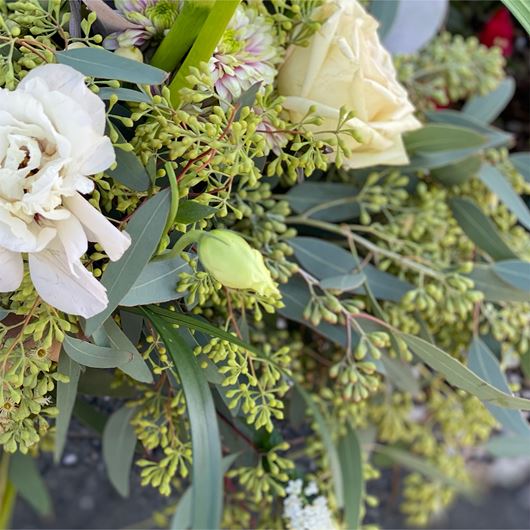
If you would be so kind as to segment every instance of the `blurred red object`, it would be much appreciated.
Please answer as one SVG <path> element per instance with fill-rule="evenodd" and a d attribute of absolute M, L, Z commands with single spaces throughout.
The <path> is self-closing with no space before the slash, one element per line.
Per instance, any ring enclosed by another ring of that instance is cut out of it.
<path fill-rule="evenodd" d="M 496 46 L 500 47 L 504 56 L 509 57 L 513 53 L 514 31 L 514 27 L 512 19 L 508 9 L 504 7 L 499 7 L 491 16 L 484 26 L 479 35 L 479 39 L 481 43 L 489 47 Z"/>

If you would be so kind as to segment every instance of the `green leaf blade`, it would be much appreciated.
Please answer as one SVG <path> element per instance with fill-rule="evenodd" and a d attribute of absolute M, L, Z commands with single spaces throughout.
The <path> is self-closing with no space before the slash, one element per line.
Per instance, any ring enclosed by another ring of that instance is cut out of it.
<path fill-rule="evenodd" d="M 107 289 L 109 304 L 104 311 L 86 321 L 85 332 L 89 336 L 105 322 L 127 294 L 155 252 L 165 227 L 170 205 L 170 198 L 169 189 L 160 192 L 143 204 L 132 217 L 126 229 L 132 240 L 131 246 L 119 261 L 109 263 L 102 277 L 101 282 Z"/>
<path fill-rule="evenodd" d="M 192 350 L 181 336 L 170 323 L 150 309 L 144 307 L 143 312 L 150 320 L 164 342 L 178 374 L 186 399 L 191 430 L 193 454 L 192 483 L 192 529 L 219 528 L 221 520 L 223 495 L 223 471 L 221 446 L 214 402 L 205 375 L 199 366 Z"/>

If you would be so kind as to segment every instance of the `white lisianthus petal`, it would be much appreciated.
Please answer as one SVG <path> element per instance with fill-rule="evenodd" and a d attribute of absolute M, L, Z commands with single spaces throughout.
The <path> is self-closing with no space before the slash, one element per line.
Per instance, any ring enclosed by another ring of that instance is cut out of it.
<path fill-rule="evenodd" d="M 65 251 L 71 271 L 74 272 L 74 264 L 86 253 L 87 249 L 88 243 L 84 228 L 75 216 L 71 215 L 64 220 L 56 221 L 55 225 L 57 229 L 57 233 L 60 240 Z"/>
<path fill-rule="evenodd" d="M 24 270 L 22 257 L 20 253 L 14 252 L 0 248 L 0 292 L 10 292 L 16 290 L 22 282 Z"/>
<path fill-rule="evenodd" d="M 32 281 L 40 297 L 47 303 L 66 313 L 89 318 L 103 311 L 109 305 L 105 287 L 78 261 L 71 263 L 73 269 L 70 270 L 68 257 L 60 247 L 56 245 L 47 248 L 41 252 L 29 254 L 29 265 Z"/>
<path fill-rule="evenodd" d="M 112 261 L 118 261 L 131 244 L 130 236 L 126 232 L 122 232 L 115 227 L 96 209 L 85 199 L 79 193 L 64 199 L 64 204 L 79 220 L 83 225 L 89 240 L 99 243 Z"/>
<path fill-rule="evenodd" d="M 55 228 L 46 226 L 41 228 L 34 222 L 28 224 L 21 219 L 12 215 L 7 211 L 0 207 L 0 247 L 16 252 L 38 252 L 56 237 L 56 232 Z"/>
<path fill-rule="evenodd" d="M 105 107 L 103 102 L 98 96 L 88 89 L 84 81 L 85 76 L 76 70 L 68 66 L 59 64 L 48 64 L 32 70 L 26 76 L 19 84 L 19 88 L 33 93 L 34 81 L 36 78 L 44 82 L 50 91 L 57 91 L 76 101 L 78 105 L 84 109 L 91 118 L 93 127 L 98 134 L 103 135 L 105 128 Z"/>

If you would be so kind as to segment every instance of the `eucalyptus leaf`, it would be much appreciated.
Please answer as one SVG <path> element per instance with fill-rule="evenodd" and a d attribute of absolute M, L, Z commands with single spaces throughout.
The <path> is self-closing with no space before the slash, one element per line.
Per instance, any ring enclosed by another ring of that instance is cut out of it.
<path fill-rule="evenodd" d="M 383 353 L 381 357 L 381 361 L 385 370 L 388 380 L 398 388 L 403 391 L 409 393 L 414 396 L 420 392 L 420 386 L 418 380 L 413 371 L 410 365 Z"/>
<path fill-rule="evenodd" d="M 499 390 L 507 394 L 511 393 L 507 380 L 500 367 L 497 359 L 493 353 L 479 337 L 475 337 L 472 342 L 468 354 L 468 366 L 473 372 Z M 493 416 L 502 424 L 505 429 L 513 433 L 525 436 L 530 437 L 530 426 L 519 411 L 511 410 L 494 406 L 486 403 L 485 405 Z"/>
<path fill-rule="evenodd" d="M 518 397 L 502 392 L 475 374 L 459 361 L 447 353 L 430 343 L 424 340 L 409 334 L 401 333 L 400 336 L 414 353 L 426 364 L 444 376 L 449 383 L 475 396 L 489 404 L 510 409 L 516 409 L 530 411 L 530 400 Z"/>
<path fill-rule="evenodd" d="M 517 255 L 512 251 L 504 241 L 494 223 L 484 214 L 476 203 L 471 199 L 459 197 L 454 197 L 449 200 L 449 205 L 455 218 L 462 229 L 472 242 L 496 260 L 517 259 Z"/>
<path fill-rule="evenodd" d="M 476 96 L 468 100 L 462 109 L 464 113 L 471 116 L 484 123 L 491 123 L 498 117 L 508 104 L 514 95 L 515 89 L 515 80 L 511 77 L 507 77 L 500 81 L 496 89 L 482 96 Z"/>
<path fill-rule="evenodd" d="M 132 287 L 151 258 L 157 247 L 165 227 L 170 205 L 170 196 L 169 189 L 160 192 L 146 202 L 135 212 L 127 226 L 126 230 L 132 238 L 132 244 L 119 261 L 109 263 L 102 277 L 101 282 L 107 289 L 109 302 L 107 308 L 102 312 L 86 321 L 85 332 L 89 336 L 106 321 Z"/>
<path fill-rule="evenodd" d="M 330 222 L 336 222 L 358 217 L 360 212 L 358 200 L 359 189 L 352 185 L 348 184 L 325 182 L 317 182 L 305 181 L 293 187 L 285 194 L 285 198 L 289 203 L 294 212 L 298 213 L 302 213 L 314 219 L 323 220 Z"/>
<path fill-rule="evenodd" d="M 63 346 L 64 350 L 72 360 L 84 366 L 95 368 L 116 368 L 124 365 L 130 362 L 132 358 L 132 354 L 130 351 L 116 350 L 112 348 L 98 346 L 82 340 L 65 335 Z"/>
<path fill-rule="evenodd" d="M 160 259 L 152 261 L 148 263 L 132 287 L 120 303 L 121 306 L 131 306 L 146 305 L 154 303 L 161 303 L 179 299 L 186 294 L 183 292 L 177 292 L 176 287 L 181 273 L 190 271 L 191 269 L 188 263 L 179 256 L 166 259 Z"/>
<path fill-rule="evenodd" d="M 182 530 L 190 527 L 192 523 L 192 487 L 188 487 L 180 497 L 176 508 L 172 518 L 170 529 L 173 530 Z M 240 454 L 232 454 L 224 457 L 222 460 L 223 474 L 227 472 Z"/>
<path fill-rule="evenodd" d="M 130 362 L 120 366 L 120 370 L 139 382 L 149 384 L 153 382 L 153 376 L 147 364 L 134 345 L 111 317 L 103 325 L 103 329 L 107 337 L 111 347 L 116 350 L 129 352 L 132 358 Z"/>
<path fill-rule="evenodd" d="M 396 447 L 377 445 L 374 448 L 374 453 L 379 454 L 401 465 L 411 471 L 420 473 L 433 481 L 447 485 L 461 493 L 468 494 L 472 494 L 472 491 L 467 484 L 464 484 L 448 476 L 435 466 L 430 463 L 423 458 L 417 456 Z"/>
<path fill-rule="evenodd" d="M 477 264 L 468 276 L 474 281 L 475 289 L 480 290 L 484 295 L 486 301 L 495 302 L 528 302 L 528 293 L 515 287 L 501 279 L 494 269 L 495 265 L 481 265 Z M 502 261 L 500 263 L 506 263 Z"/>
<path fill-rule="evenodd" d="M 57 385 L 56 405 L 59 411 L 55 424 L 55 434 L 54 457 L 55 462 L 59 462 L 63 452 L 67 437 L 68 430 L 73 409 L 76 399 L 79 379 L 81 372 L 81 366 L 73 360 L 67 355 L 61 354 L 59 360 L 57 372 L 68 377 L 69 381 L 65 383 L 58 380 Z"/>
<path fill-rule="evenodd" d="M 0 321 L 1 321 L 7 317 L 9 315 L 10 311 L 6 309 L 0 307 Z"/>
<path fill-rule="evenodd" d="M 199 365 L 192 350 L 173 326 L 171 322 L 147 307 L 144 311 L 164 342 L 179 378 L 186 400 L 191 433 L 193 453 L 191 527 L 195 529 L 210 528 L 220 528 L 223 499 L 223 473 L 221 443 L 215 408 L 211 392 L 204 374 Z"/>
<path fill-rule="evenodd" d="M 85 47 L 72 49 L 55 53 L 58 62 L 72 67 L 87 76 L 105 79 L 112 79 L 139 84 L 158 85 L 164 82 L 167 76 L 167 73 L 157 68 L 134 60 L 125 58 L 101 48 L 93 48 Z"/>
<path fill-rule="evenodd" d="M 116 158 L 117 167 L 113 170 L 106 171 L 112 178 L 133 190 L 142 192 L 147 190 L 150 185 L 150 179 L 146 170 L 136 155 L 132 152 L 125 151 L 120 148 L 115 148 Z M 123 144 L 126 140 L 116 128 L 118 135 L 118 142 Z"/>
<path fill-rule="evenodd" d="M 183 224 L 191 224 L 196 222 L 215 213 L 218 209 L 207 205 L 203 204 L 193 200 L 185 200 L 180 202 L 177 213 L 175 217 L 175 222 Z"/>
<path fill-rule="evenodd" d="M 306 271 L 318 279 L 323 280 L 334 277 L 358 273 L 359 261 L 348 251 L 332 243 L 311 237 L 296 237 L 290 240 L 290 244 L 293 248 L 296 258 Z M 410 284 L 388 273 L 379 270 L 371 265 L 366 265 L 362 271 L 376 298 L 394 301 L 399 301 L 406 292 L 413 288 Z M 361 285 L 356 292 L 361 292 Z"/>
<path fill-rule="evenodd" d="M 320 285 L 323 289 L 327 289 L 340 292 L 346 292 L 354 290 L 361 286 L 366 281 L 366 277 L 363 272 L 334 276 L 326 278 L 320 281 Z"/>
<path fill-rule="evenodd" d="M 515 288 L 530 294 L 530 263 L 525 261 L 515 260 L 499 261 L 492 265 L 492 269 L 501 279 Z"/>
<path fill-rule="evenodd" d="M 521 152 L 510 155 L 509 160 L 515 167 L 520 174 L 524 177 L 527 182 L 530 182 L 530 152 Z"/>
<path fill-rule="evenodd" d="M 486 141 L 481 150 L 495 147 L 499 147 L 511 144 L 513 141 L 513 135 L 502 130 L 492 126 L 477 118 L 464 112 L 448 109 L 442 109 L 444 110 L 428 111 L 426 115 L 429 121 L 433 123 L 443 123 L 463 127 L 474 131 L 484 136 Z"/>
<path fill-rule="evenodd" d="M 437 181 L 446 186 L 460 185 L 467 181 L 478 172 L 482 164 L 482 157 L 479 155 L 474 155 L 448 165 L 433 169 L 430 171 L 430 175 Z"/>
<path fill-rule="evenodd" d="M 118 492 L 124 497 L 128 497 L 130 490 L 130 477 L 134 454 L 137 441 L 135 430 L 131 424 L 131 420 L 135 413 L 135 409 L 124 406 L 112 414 L 106 423 L 103 433 L 102 440 L 102 449 L 103 457 L 109 478 L 111 482 Z"/>
<path fill-rule="evenodd" d="M 374 0 L 369 5 L 370 12 L 379 23 L 378 32 L 380 39 L 383 41 L 391 29 L 396 17 L 399 5 L 401 0 Z"/>
<path fill-rule="evenodd" d="M 485 447 L 492 455 L 499 457 L 526 457 L 530 456 L 530 438 L 526 436 L 503 435 L 499 436 L 495 436 L 488 441 Z"/>
<path fill-rule="evenodd" d="M 511 184 L 502 172 L 501 172 L 494 166 L 490 164 L 484 163 L 479 172 L 479 178 L 505 205 L 517 218 L 521 224 L 530 231 L 530 211 L 521 197 L 513 188 Z"/>
<path fill-rule="evenodd" d="M 485 142 L 484 136 L 469 128 L 441 123 L 430 123 L 419 129 L 404 134 L 404 142 L 408 153 L 419 153 L 423 154 L 432 152 L 460 150 L 466 148 L 474 148 L 483 146 Z"/>
<path fill-rule="evenodd" d="M 339 508 L 343 507 L 346 499 L 344 493 L 345 482 L 343 475 L 341 458 L 339 457 L 339 453 L 331 435 L 330 427 L 321 412 L 319 407 L 315 402 L 312 396 L 304 390 L 302 386 L 295 381 L 294 386 L 304 400 L 313 418 L 319 435 L 326 450 L 331 471 L 336 501 Z M 350 472 L 349 468 L 347 471 Z"/>
<path fill-rule="evenodd" d="M 348 423 L 346 426 L 346 434 L 339 440 L 338 447 L 338 451 L 342 474 L 342 478 L 344 501 L 344 521 L 347 528 L 354 529 L 359 529 L 361 521 L 362 499 L 364 492 L 363 467 L 361 448 L 357 434 Z"/>
<path fill-rule="evenodd" d="M 40 516 L 48 516 L 52 514 L 52 501 L 44 481 L 37 467 L 35 459 L 28 454 L 25 455 L 18 452 L 10 457 L 9 471 L 8 474 L 9 479 L 19 495 L 35 509 Z"/>

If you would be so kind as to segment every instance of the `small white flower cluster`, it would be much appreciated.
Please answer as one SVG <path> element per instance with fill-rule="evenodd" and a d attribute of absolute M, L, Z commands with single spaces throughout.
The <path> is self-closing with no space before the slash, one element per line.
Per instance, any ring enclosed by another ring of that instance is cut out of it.
<path fill-rule="evenodd" d="M 315 482 L 311 482 L 303 489 L 303 482 L 300 478 L 289 483 L 286 489 L 288 495 L 284 502 L 284 507 L 283 516 L 286 520 L 287 526 L 290 530 L 335 530 L 336 527 L 332 519 L 332 515 L 327 504 L 327 499 L 323 496 L 317 496 L 319 492 L 318 488 Z M 316 497 L 310 501 L 309 497 Z"/>

